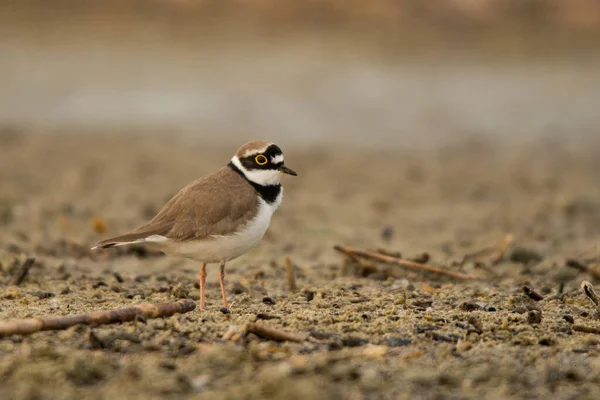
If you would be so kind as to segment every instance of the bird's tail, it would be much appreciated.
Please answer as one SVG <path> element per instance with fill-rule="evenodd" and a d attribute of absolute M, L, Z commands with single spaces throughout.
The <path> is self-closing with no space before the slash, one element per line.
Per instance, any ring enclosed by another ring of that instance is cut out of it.
<path fill-rule="evenodd" d="M 147 233 L 131 233 L 119 236 L 118 236 L 101 241 L 91 248 L 91 250 L 103 249 L 107 248 L 127 245 L 134 244 L 144 243 L 159 244 L 168 240 L 166 237 L 159 235 L 154 234 L 149 236 Z"/>
<path fill-rule="evenodd" d="M 142 243 L 147 242 L 155 244 L 160 244 L 170 240 L 165 236 L 171 228 L 173 222 L 166 222 L 168 223 L 157 224 L 153 226 L 144 226 L 133 231 L 133 232 L 118 236 L 106 239 L 97 243 L 91 250 L 101 249 L 138 243 Z"/>
<path fill-rule="evenodd" d="M 124 235 L 118 236 L 101 241 L 91 248 L 91 250 L 103 249 L 113 247 L 126 245 L 130 244 L 137 243 L 144 241 L 144 238 L 139 238 L 131 237 L 131 234 Z"/>

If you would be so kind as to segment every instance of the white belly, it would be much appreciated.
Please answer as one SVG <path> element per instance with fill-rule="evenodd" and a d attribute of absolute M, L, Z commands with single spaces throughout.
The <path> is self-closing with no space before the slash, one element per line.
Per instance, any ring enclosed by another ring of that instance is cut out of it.
<path fill-rule="evenodd" d="M 268 204 L 261 199 L 258 212 L 254 219 L 250 220 L 241 230 L 234 234 L 223 236 L 215 236 L 206 239 L 183 242 L 175 242 L 169 241 L 161 243 L 161 250 L 170 255 L 175 255 L 193 259 L 205 263 L 217 263 L 234 259 L 240 256 L 254 247 L 261 241 L 270 223 L 271 217 L 274 212 L 278 207 L 281 201 L 281 192 L 280 196 L 274 204 Z"/>

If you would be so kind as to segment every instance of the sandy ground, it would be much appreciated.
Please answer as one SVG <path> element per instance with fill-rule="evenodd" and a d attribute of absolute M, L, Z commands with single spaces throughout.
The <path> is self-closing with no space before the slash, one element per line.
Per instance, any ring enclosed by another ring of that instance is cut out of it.
<path fill-rule="evenodd" d="M 0 385 L 3 399 L 163 398 L 410 399 L 517 398 L 596 399 L 600 381 L 600 336 L 573 331 L 574 324 L 600 328 L 592 303 L 579 290 L 580 281 L 600 279 L 600 187 L 598 177 L 600 154 L 591 150 L 573 153 L 558 145 L 538 143 L 516 149 L 473 142 L 439 150 L 335 151 L 318 147 L 297 149 L 280 142 L 288 163 L 300 176 L 284 179 L 285 198 L 260 246 L 229 264 L 226 271 L 231 314 L 222 314 L 215 266 L 210 266 L 206 309 L 165 318 L 94 327 L 85 326 L 0 339 Z M 109 250 L 93 254 L 87 249 L 99 239 L 139 226 L 154 214 L 181 186 L 225 164 L 236 148 L 169 141 L 166 137 L 72 136 L 53 134 L 30 136 L 3 134 L 0 138 L 0 320 L 61 315 L 187 298 L 198 299 L 198 264 L 141 251 Z M 430 264 L 477 277 L 467 282 L 412 272 L 401 267 L 349 261 L 332 249 L 335 244 L 401 252 L 405 258 L 428 258 Z M 308 336 L 302 343 L 274 342 L 250 334 L 235 341 L 222 339 L 227 330 L 255 321 L 267 326 Z M 38 257 L 27 278 L 17 289 L 8 286 L 23 255 Z M 288 290 L 283 260 L 287 255 L 296 266 L 298 290 Z M 494 253 L 508 233 L 515 238 L 501 258 Z M 544 297 L 536 302 L 523 293 L 526 284 Z M 568 258 L 580 262 L 579 268 L 566 266 Z M 489 254 L 475 253 L 491 247 Z"/>

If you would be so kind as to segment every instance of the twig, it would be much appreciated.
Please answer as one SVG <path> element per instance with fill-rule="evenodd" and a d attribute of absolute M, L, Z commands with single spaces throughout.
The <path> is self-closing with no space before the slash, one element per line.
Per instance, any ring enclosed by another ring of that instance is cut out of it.
<path fill-rule="evenodd" d="M 567 259 L 565 263 L 566 266 L 573 268 L 581 272 L 587 272 L 589 268 L 588 267 L 588 266 L 578 260 L 574 259 Z"/>
<path fill-rule="evenodd" d="M 282 317 L 278 315 L 274 315 L 263 313 L 259 313 L 255 315 L 257 319 L 267 320 L 276 319 L 281 319 Z"/>
<path fill-rule="evenodd" d="M 535 301 L 540 301 L 544 299 L 544 297 L 533 289 L 528 286 L 524 285 L 522 289 L 525 294 L 531 299 Z"/>
<path fill-rule="evenodd" d="M 34 258 L 36 257 L 28 257 L 23 263 L 20 267 L 12 282 L 12 285 L 18 286 L 21 284 L 28 274 L 31 267 L 34 263 L 36 259 Z"/>
<path fill-rule="evenodd" d="M 581 286 L 581 288 L 585 295 L 598 307 L 600 303 L 600 301 L 594 290 L 593 286 L 590 282 L 586 281 L 582 281 Z"/>
<path fill-rule="evenodd" d="M 241 334 L 239 328 L 235 325 L 230 325 L 229 329 L 228 330 L 222 337 L 223 340 L 236 341 L 237 341 L 241 338 Z"/>
<path fill-rule="evenodd" d="M 285 261 L 284 259 L 286 273 L 288 286 L 291 291 L 295 291 L 297 289 L 295 277 L 295 267 L 291 261 L 289 257 L 285 257 Z"/>
<path fill-rule="evenodd" d="M 496 265 L 500 263 L 504 257 L 510 245 L 514 240 L 514 236 L 511 234 L 506 234 L 500 243 L 497 247 L 489 247 L 478 250 L 474 252 L 466 254 L 463 258 L 463 263 L 470 260 L 476 260 L 482 257 L 486 256 L 490 257 L 493 256 L 491 263 L 492 265 Z"/>
<path fill-rule="evenodd" d="M 352 257 L 362 257 L 402 266 L 412 269 L 421 271 L 425 271 L 437 274 L 465 280 L 474 280 L 476 277 L 461 273 L 442 269 L 428 265 L 407 260 L 370 252 L 354 249 L 349 247 L 336 245 L 333 249 Z"/>
<path fill-rule="evenodd" d="M 16 334 L 25 335 L 41 331 L 50 330 L 59 330 L 68 328 L 72 326 L 81 324 L 92 325 L 100 325 L 131 321 L 134 320 L 141 315 L 146 318 L 152 318 L 167 317 L 179 313 L 186 313 L 195 309 L 195 304 L 193 300 L 186 299 L 175 303 L 143 304 L 122 308 L 110 310 L 103 310 L 82 314 L 62 316 L 63 317 L 31 319 L 10 321 L 0 321 L 0 337 Z"/>
<path fill-rule="evenodd" d="M 297 334 L 283 331 L 261 325 L 254 323 L 248 323 L 245 328 L 246 333 L 252 333 L 258 336 L 266 339 L 278 341 L 282 341 L 303 342 L 307 337 Z"/>
<path fill-rule="evenodd" d="M 496 257 L 492 260 L 492 264 L 495 265 L 500 263 L 504 257 L 504 256 L 510 245 L 514 240 L 514 236 L 511 234 L 507 234 L 503 239 L 497 251 Z"/>
<path fill-rule="evenodd" d="M 382 248 L 378 248 L 374 250 L 377 253 L 388 256 L 398 258 L 402 258 L 402 256 L 400 252 L 396 251 L 390 251 L 386 249 Z"/>
<path fill-rule="evenodd" d="M 573 325 L 572 329 L 575 331 L 581 332 L 588 333 L 600 334 L 600 328 L 584 326 L 582 325 Z"/>

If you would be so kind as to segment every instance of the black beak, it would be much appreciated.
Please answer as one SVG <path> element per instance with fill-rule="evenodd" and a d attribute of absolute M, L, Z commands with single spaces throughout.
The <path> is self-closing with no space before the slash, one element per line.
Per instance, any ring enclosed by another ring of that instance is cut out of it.
<path fill-rule="evenodd" d="M 285 166 L 285 165 L 281 165 L 278 170 L 282 173 L 288 174 L 293 176 L 297 176 L 297 173 L 291 169 Z"/>

